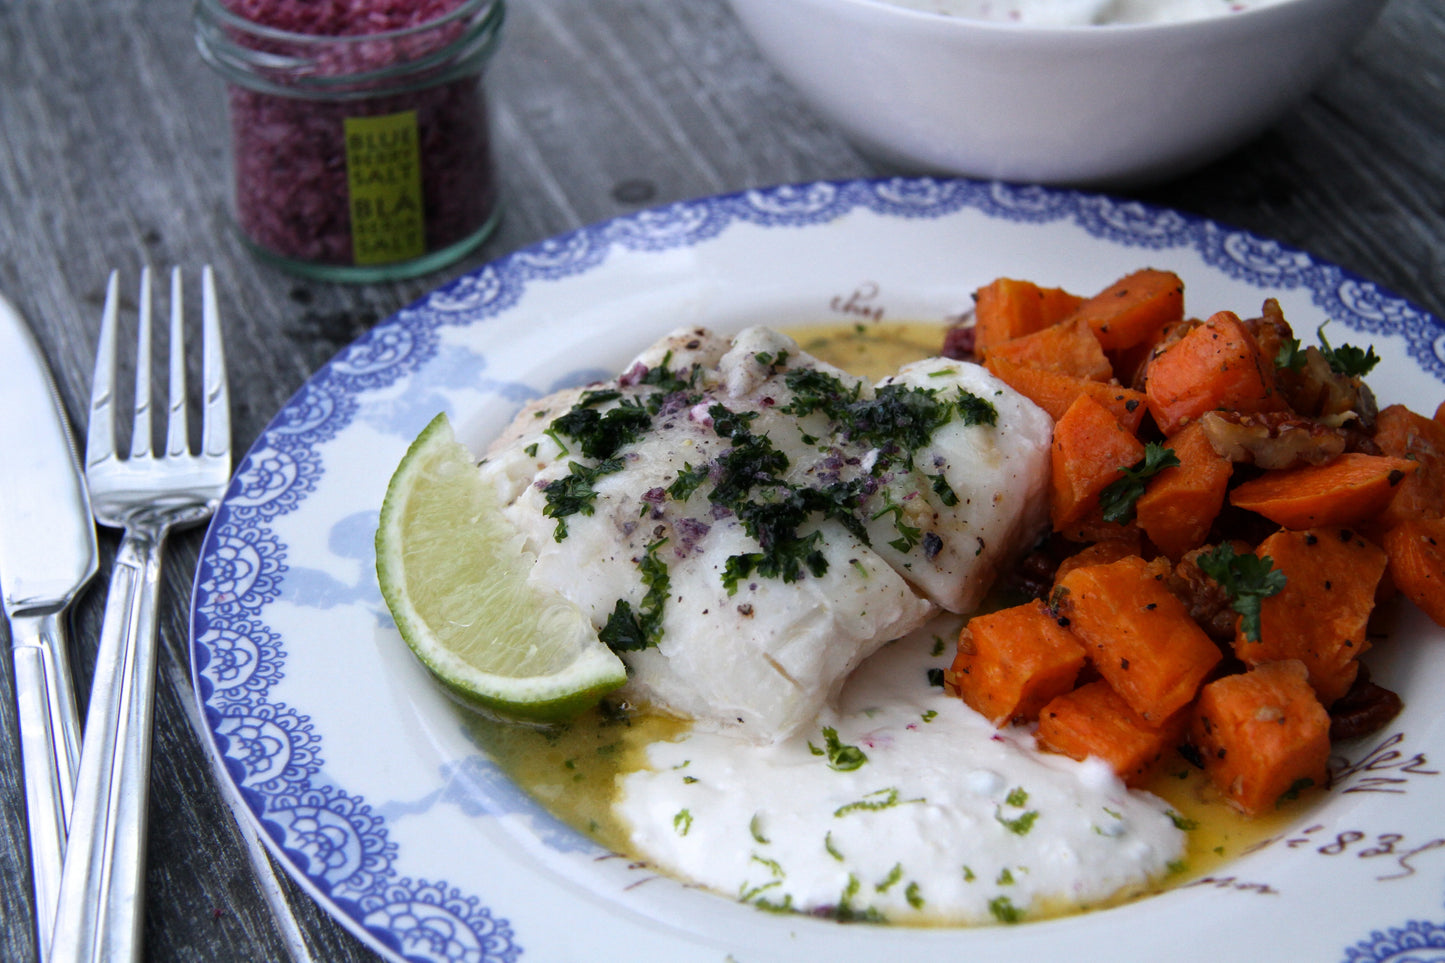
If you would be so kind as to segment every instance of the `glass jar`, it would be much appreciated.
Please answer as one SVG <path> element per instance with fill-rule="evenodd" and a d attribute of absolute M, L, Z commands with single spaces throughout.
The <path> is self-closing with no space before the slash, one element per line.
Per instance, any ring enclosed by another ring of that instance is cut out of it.
<path fill-rule="evenodd" d="M 293 16 L 305 7 L 281 0 L 213 0 L 198 0 L 195 12 L 196 41 L 202 56 L 227 81 L 233 180 L 232 214 L 241 235 L 258 254 L 296 273 L 323 280 L 374 281 L 419 275 L 451 263 L 479 245 L 493 230 L 499 215 L 482 76 L 498 41 L 504 14 L 503 0 L 461 0 L 419 26 L 339 35 L 278 29 L 240 15 L 239 10 L 272 10 Z"/>

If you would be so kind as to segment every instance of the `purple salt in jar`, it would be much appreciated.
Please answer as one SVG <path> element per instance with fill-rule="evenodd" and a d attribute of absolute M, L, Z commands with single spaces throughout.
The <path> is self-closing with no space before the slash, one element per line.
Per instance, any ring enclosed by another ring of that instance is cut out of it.
<path fill-rule="evenodd" d="M 503 0 L 338 0 L 324 4 L 295 0 L 198 0 L 195 19 L 197 43 L 203 57 L 227 80 L 234 178 L 234 217 L 241 234 L 254 251 L 296 273 L 327 280 L 373 281 L 418 275 L 452 263 L 482 242 L 496 225 L 497 208 L 483 80 L 504 16 Z"/>

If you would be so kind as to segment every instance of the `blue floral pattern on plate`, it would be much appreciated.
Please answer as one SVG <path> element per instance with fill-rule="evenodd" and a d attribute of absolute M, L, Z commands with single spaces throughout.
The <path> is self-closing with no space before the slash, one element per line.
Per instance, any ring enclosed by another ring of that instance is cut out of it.
<path fill-rule="evenodd" d="M 386 621 L 370 569 L 374 510 L 348 511 L 324 534 L 335 557 L 356 562 L 355 577 L 340 577 L 297 564 L 280 524 L 316 496 L 329 471 L 325 445 L 355 426 L 409 440 L 445 402 L 441 391 L 474 389 L 513 407 L 553 388 L 514 381 L 493 370 L 489 358 L 446 334 L 485 323 L 516 309 L 530 290 L 609 269 L 619 252 L 648 255 L 698 248 L 744 226 L 774 232 L 817 232 L 861 211 L 891 223 L 939 221 L 966 215 L 1045 234 L 1065 226 L 1084 232 L 1100 246 L 1133 249 L 1141 265 L 1160 252 L 1187 251 L 1225 277 L 1265 291 L 1305 291 L 1322 315 L 1351 331 L 1402 338 L 1410 361 L 1435 381 L 1445 380 L 1445 329 L 1423 311 L 1359 278 L 1279 243 L 1176 212 L 1098 195 L 970 180 L 899 179 L 789 185 L 681 202 L 580 229 L 518 251 L 447 284 L 374 328 L 324 366 L 275 417 L 242 460 L 206 537 L 192 601 L 192 646 L 195 687 L 217 753 L 250 818 L 257 821 L 284 865 L 343 922 L 379 951 L 395 959 L 513 961 L 524 957 L 528 937 L 474 896 L 442 880 L 406 874 L 402 846 L 392 837 L 395 820 L 445 802 L 476 816 L 502 810 L 527 814 L 541 843 L 559 851 L 595 852 L 595 845 L 549 816 L 479 755 L 447 764 L 436 788 L 410 801 L 369 801 L 328 777 L 328 734 L 316 727 L 303 699 L 290 705 L 276 697 L 301 638 L 286 637 L 269 613 L 279 600 L 317 610 L 362 603 Z M 1445 932 L 1435 923 L 1411 919 L 1346 949 L 1348 962 L 1445 958 Z M 577 369 L 558 381 L 580 383 L 603 372 Z M 411 381 L 425 367 L 426 383 Z"/>

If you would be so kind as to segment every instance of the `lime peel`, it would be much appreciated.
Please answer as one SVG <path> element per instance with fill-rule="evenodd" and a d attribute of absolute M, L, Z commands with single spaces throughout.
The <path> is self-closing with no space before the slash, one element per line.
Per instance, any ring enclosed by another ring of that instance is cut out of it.
<path fill-rule="evenodd" d="M 381 592 L 403 639 L 426 668 L 455 696 L 474 709 L 535 721 L 560 721 L 580 713 L 626 681 L 626 667 L 598 637 L 596 629 L 580 607 L 556 591 L 527 579 L 536 557 L 526 550 L 521 532 L 506 518 L 497 490 L 478 473 L 472 453 L 457 441 L 445 412 L 435 417 L 412 443 L 393 474 L 384 500 L 375 542 L 377 574 Z"/>

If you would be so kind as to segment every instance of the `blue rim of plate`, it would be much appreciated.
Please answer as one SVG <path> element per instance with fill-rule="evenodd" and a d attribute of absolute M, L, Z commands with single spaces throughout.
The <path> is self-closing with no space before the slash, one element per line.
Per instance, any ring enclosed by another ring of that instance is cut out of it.
<path fill-rule="evenodd" d="M 455 279 L 374 327 L 328 362 L 285 404 L 244 457 L 205 536 L 194 584 L 191 614 L 192 681 L 214 752 L 239 804 L 263 830 L 265 841 L 294 877 L 344 925 L 378 951 L 402 960 L 412 927 L 427 927 L 423 942 L 441 951 L 466 949 L 469 959 L 512 962 L 525 957 L 525 937 L 474 897 L 443 881 L 403 877 L 385 819 L 363 798 L 321 778 L 324 745 L 303 710 L 271 699 L 271 690 L 285 675 L 286 655 L 280 636 L 265 622 L 264 609 L 280 596 L 288 549 L 270 525 L 305 502 L 325 470 L 317 450 L 357 417 L 356 393 L 383 389 L 414 372 L 437 352 L 439 328 L 477 323 L 508 311 L 530 286 L 586 273 L 603 265 L 614 251 L 663 252 L 696 245 L 741 224 L 781 229 L 823 225 L 860 208 L 886 218 L 933 219 L 970 209 L 995 219 L 1028 224 L 1067 222 L 1108 243 L 1145 250 L 1192 249 L 1205 263 L 1235 280 L 1266 290 L 1305 290 L 1324 315 L 1356 332 L 1404 338 L 1408 357 L 1436 381 L 1445 382 L 1445 323 L 1369 281 L 1284 244 L 1171 209 L 1095 193 L 959 179 L 893 178 L 790 184 L 682 201 L 600 222 L 528 246 Z M 1377 960 L 1407 946 L 1445 947 L 1444 915 L 1439 923 L 1416 919 L 1374 932 L 1341 952 L 1351 960 Z"/>

